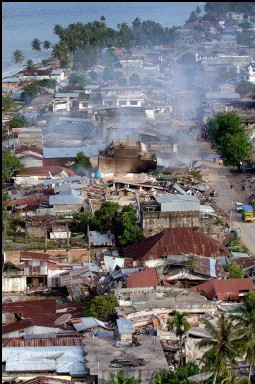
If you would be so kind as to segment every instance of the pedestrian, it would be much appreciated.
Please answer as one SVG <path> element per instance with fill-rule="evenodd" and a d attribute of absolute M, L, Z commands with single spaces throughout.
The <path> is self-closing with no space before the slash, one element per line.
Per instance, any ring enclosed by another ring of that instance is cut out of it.
<path fill-rule="evenodd" d="M 214 156 L 214 161 L 215 163 L 216 159 Z"/>
<path fill-rule="evenodd" d="M 242 186 L 242 190 L 245 190 L 245 186 L 243 184 Z"/>
<path fill-rule="evenodd" d="M 230 186 L 231 190 L 233 187 L 233 185 L 231 183 Z"/>

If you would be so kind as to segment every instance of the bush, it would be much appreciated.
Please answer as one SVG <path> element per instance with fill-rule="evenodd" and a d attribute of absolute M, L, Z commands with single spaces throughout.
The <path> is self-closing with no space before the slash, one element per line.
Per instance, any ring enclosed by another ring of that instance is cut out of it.
<path fill-rule="evenodd" d="M 105 296 L 97 296 L 93 298 L 86 309 L 84 313 L 84 316 L 92 316 L 96 318 L 101 320 L 106 321 L 110 320 L 116 317 L 116 308 L 118 305 L 118 301 L 116 297 L 111 295 L 107 295 Z"/>

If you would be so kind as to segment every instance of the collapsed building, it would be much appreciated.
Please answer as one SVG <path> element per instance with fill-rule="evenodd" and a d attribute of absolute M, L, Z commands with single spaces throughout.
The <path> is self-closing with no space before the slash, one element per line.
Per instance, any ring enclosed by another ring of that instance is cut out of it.
<path fill-rule="evenodd" d="M 99 152 L 99 173 L 107 173 L 111 172 L 116 173 L 143 172 L 147 172 L 150 170 L 155 170 L 157 163 L 155 154 L 149 153 L 145 144 L 135 140 L 113 140 L 104 150 Z"/>

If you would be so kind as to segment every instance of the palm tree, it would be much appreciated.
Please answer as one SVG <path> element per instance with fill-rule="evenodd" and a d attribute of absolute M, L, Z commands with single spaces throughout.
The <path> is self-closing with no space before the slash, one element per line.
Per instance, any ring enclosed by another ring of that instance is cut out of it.
<path fill-rule="evenodd" d="M 115 377 L 106 383 L 109 384 L 138 384 L 138 380 L 133 377 L 131 378 L 125 378 L 123 372 L 121 371 L 119 371 Z"/>
<path fill-rule="evenodd" d="M 210 347 L 204 354 L 201 361 L 205 363 L 205 368 L 209 371 L 213 369 L 215 371 L 213 380 L 213 384 L 215 384 L 218 374 L 227 374 L 229 366 L 235 366 L 236 364 L 235 358 L 240 356 L 240 344 L 233 330 L 233 322 L 231 318 L 222 313 L 215 326 L 208 320 L 204 320 L 205 329 L 209 332 L 210 338 L 203 339 L 197 343 L 198 349 Z"/>
<path fill-rule="evenodd" d="M 36 38 L 32 41 L 31 46 L 32 44 L 32 49 L 36 51 L 41 51 L 41 43 L 39 39 L 37 38 Z"/>
<path fill-rule="evenodd" d="M 164 369 L 160 371 L 158 371 L 155 373 L 155 377 L 152 379 L 151 384 L 165 384 L 169 383 L 169 372 Z"/>
<path fill-rule="evenodd" d="M 20 63 L 24 61 L 24 55 L 22 51 L 17 49 L 17 51 L 16 49 L 13 53 L 12 61 L 16 64 Z"/>
<path fill-rule="evenodd" d="M 236 308 L 234 312 L 235 312 L 231 317 L 235 324 L 234 328 L 237 330 L 237 334 L 240 338 L 241 345 L 243 350 L 246 355 L 246 359 L 250 365 L 248 378 L 250 384 L 252 367 L 255 365 L 255 292 L 249 292 L 244 297 L 244 301 L 243 305 Z"/>
<path fill-rule="evenodd" d="M 32 70 L 36 69 L 35 65 L 33 61 L 34 60 L 28 59 L 30 60 L 27 60 L 25 69 L 28 70 Z"/>
<path fill-rule="evenodd" d="M 48 49 L 47 50 L 51 47 L 51 43 L 47 40 L 46 39 L 43 43 L 43 44 L 44 49 Z"/>
<path fill-rule="evenodd" d="M 176 336 L 179 337 L 180 358 L 180 366 L 183 366 L 183 338 L 186 333 L 191 327 L 189 323 L 186 318 L 189 316 L 189 312 L 182 312 L 182 313 L 176 310 L 175 310 L 171 312 L 172 318 L 168 323 L 168 330 L 175 330 Z"/>

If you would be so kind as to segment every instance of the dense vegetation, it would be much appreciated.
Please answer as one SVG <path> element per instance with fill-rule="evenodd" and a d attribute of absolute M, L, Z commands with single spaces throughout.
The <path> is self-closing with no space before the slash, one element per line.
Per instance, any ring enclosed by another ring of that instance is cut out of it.
<path fill-rule="evenodd" d="M 128 246 L 137 242 L 143 238 L 143 231 L 137 223 L 136 210 L 131 206 L 133 205 L 125 206 L 122 209 L 117 203 L 111 202 L 107 202 L 102 205 L 100 209 L 96 211 L 94 215 L 90 221 L 91 229 L 101 231 L 109 229 L 113 231 L 115 235 L 117 244 L 122 247 Z"/>
<path fill-rule="evenodd" d="M 15 173 L 23 172 L 25 171 L 25 167 L 24 166 L 17 157 L 16 157 L 9 152 L 5 152 L 3 155 L 2 162 L 2 174 L 3 182 L 6 183 L 10 182 L 11 178 L 13 177 Z"/>
<path fill-rule="evenodd" d="M 245 128 L 244 128 L 238 115 L 234 111 L 229 113 L 220 113 L 215 116 L 208 121 L 208 129 L 210 137 L 213 139 L 218 146 L 221 152 L 225 157 L 227 161 L 230 165 L 237 166 L 239 171 L 241 168 L 241 162 L 244 160 L 249 160 L 251 155 L 252 148 L 252 144 L 250 143 L 248 135 Z"/>
<path fill-rule="evenodd" d="M 84 313 L 85 316 L 91 316 L 96 318 L 100 320 L 107 321 L 116 318 L 116 308 L 118 305 L 118 301 L 116 297 L 111 295 L 106 295 L 104 296 L 95 296 L 88 304 Z"/>

